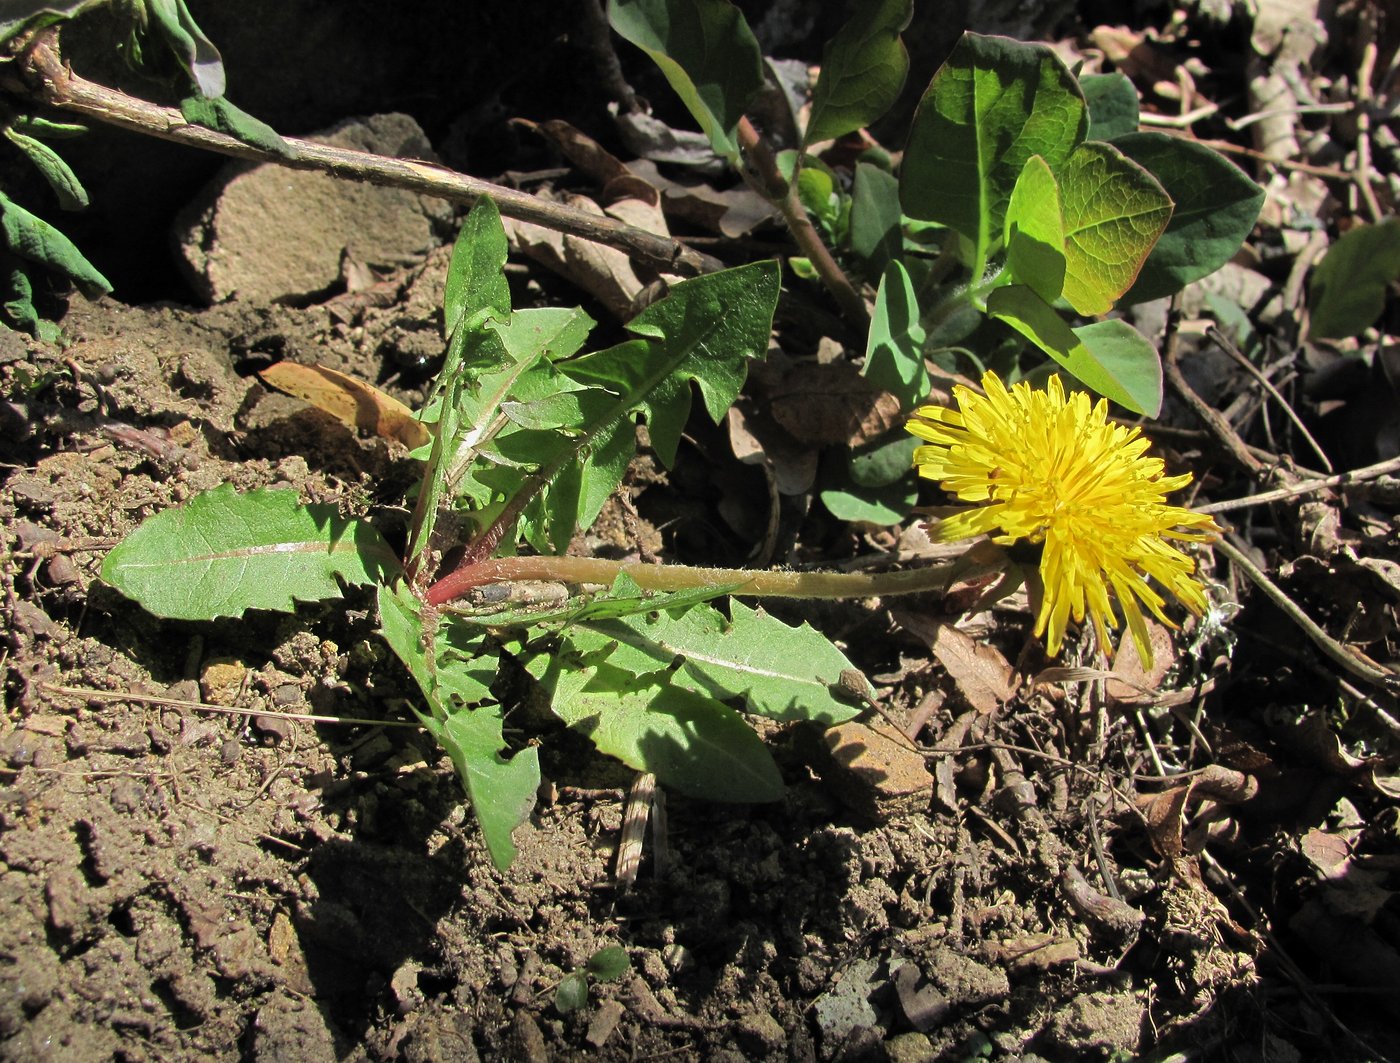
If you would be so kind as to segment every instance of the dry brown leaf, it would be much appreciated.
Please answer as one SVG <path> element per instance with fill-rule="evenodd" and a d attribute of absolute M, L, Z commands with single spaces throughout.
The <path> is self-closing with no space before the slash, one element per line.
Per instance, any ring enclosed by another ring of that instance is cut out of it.
<path fill-rule="evenodd" d="M 773 419 L 799 441 L 816 446 L 833 444 L 854 447 L 879 438 L 903 422 L 899 400 L 892 395 L 878 389 L 862 376 L 855 367 L 843 361 L 825 365 L 805 365 L 769 390 Z"/>
<path fill-rule="evenodd" d="M 816 478 L 820 456 L 814 448 L 800 444 L 770 419 L 764 417 L 754 409 L 751 401 L 742 396 L 728 412 L 726 423 L 735 457 L 746 464 L 765 464 L 772 472 L 779 493 L 789 496 L 799 496 L 811 490 Z"/>
<path fill-rule="evenodd" d="M 745 236 L 759 226 L 777 220 L 779 215 L 776 209 L 760 195 L 742 184 L 720 191 L 707 184 L 675 182 L 661 174 L 653 162 L 644 159 L 627 163 L 628 169 L 661 192 L 666 211 L 670 215 L 720 233 L 732 239 Z"/>
<path fill-rule="evenodd" d="M 1110 702 L 1133 702 L 1142 700 L 1144 691 L 1156 691 L 1161 689 L 1162 681 L 1177 661 L 1171 636 L 1167 629 L 1155 621 L 1145 617 L 1154 658 L 1153 666 L 1149 669 L 1144 666 L 1129 632 L 1125 630 L 1120 639 L 1113 661 L 1112 672 L 1115 678 L 1109 679 L 1105 686 L 1105 692 Z"/>
<path fill-rule="evenodd" d="M 979 644 L 951 624 L 915 613 L 900 610 L 895 612 L 895 619 L 915 636 L 929 643 L 934 656 L 942 663 L 965 700 L 973 709 L 983 714 L 995 712 L 1013 696 L 1017 686 L 1015 673 L 1010 664 L 994 647 Z"/>
<path fill-rule="evenodd" d="M 1191 792 L 1190 783 L 1145 797 L 1143 812 L 1147 825 L 1149 840 L 1158 854 L 1166 858 L 1180 857 L 1185 851 L 1183 836 L 1186 804 Z"/>
<path fill-rule="evenodd" d="M 430 442 L 431 436 L 428 430 L 403 403 L 372 385 L 326 367 L 282 361 L 260 372 L 259 376 L 268 385 L 309 403 L 350 427 L 399 441 L 411 450 Z"/>
<path fill-rule="evenodd" d="M 611 313 L 623 320 L 630 318 L 634 299 L 645 287 L 634 271 L 629 256 L 619 250 L 540 226 L 510 218 L 502 218 L 503 224 L 513 246 L 540 264 L 566 278 L 601 301 Z M 589 198 L 576 195 L 565 195 L 560 199 L 572 208 L 600 215 L 608 213 L 618 216 L 622 201 L 612 204 L 607 213 Z M 644 226 L 661 235 L 667 235 L 658 210 L 649 207 L 652 224 Z"/>

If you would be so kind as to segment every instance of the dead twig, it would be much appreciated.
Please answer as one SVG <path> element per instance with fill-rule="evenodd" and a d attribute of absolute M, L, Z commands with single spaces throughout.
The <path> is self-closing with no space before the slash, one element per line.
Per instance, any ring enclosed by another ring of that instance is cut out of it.
<path fill-rule="evenodd" d="M 1327 473 L 1332 474 L 1334 470 L 1326 454 L 1289 403 L 1268 378 L 1214 325 L 1207 329 L 1208 338 L 1260 384 L 1264 389 L 1279 405 L 1318 457 Z"/>
<path fill-rule="evenodd" d="M 1243 574 L 1299 627 L 1326 657 L 1354 676 L 1369 684 L 1394 692 L 1400 684 L 1400 674 L 1383 667 L 1356 651 L 1349 649 L 1330 636 L 1295 603 L 1260 569 L 1246 555 L 1241 545 L 1232 534 L 1223 538 L 1215 543 L 1215 548 L 1225 555 Z"/>
<path fill-rule="evenodd" d="M 1400 470 L 1400 458 L 1393 458 L 1372 465 L 1330 476 L 1324 479 L 1289 485 L 1255 495 L 1192 507 L 1199 512 L 1212 514 L 1261 505 L 1375 479 Z"/>
<path fill-rule="evenodd" d="M 1229 453 L 1238 465 L 1257 478 L 1262 479 L 1266 472 L 1265 465 L 1251 454 L 1236 431 L 1222 415 L 1197 395 L 1181 373 L 1179 366 L 1179 327 L 1180 316 L 1179 295 L 1173 296 L 1164 343 L 1163 371 L 1166 378 L 1178 395 L 1192 410 L 1216 439 Z"/>
<path fill-rule="evenodd" d="M 83 79 L 65 65 L 58 52 L 55 32 L 50 30 L 37 35 L 22 59 L 23 77 L 8 77 L 4 87 L 53 107 L 142 134 L 261 163 L 271 163 L 416 192 L 467 205 L 488 194 L 503 215 L 620 249 L 659 270 L 694 276 L 722 268 L 722 263 L 679 242 L 601 215 L 590 214 L 507 187 L 464 175 L 432 163 L 409 159 L 391 158 L 284 136 L 291 157 L 280 155 L 208 128 L 188 123 L 178 109 L 160 106 Z"/>
<path fill-rule="evenodd" d="M 745 168 L 744 175 L 751 187 L 780 210 L 787 226 L 800 250 L 809 260 L 824 284 L 838 303 L 847 322 L 863 332 L 869 323 L 869 309 L 817 233 L 799 197 L 795 181 L 790 182 L 783 178 L 771 149 L 746 116 L 740 119 L 737 130 L 737 139 L 752 170 Z"/>
<path fill-rule="evenodd" d="M 268 717 L 308 723 L 338 724 L 349 726 L 394 727 L 422 730 L 422 725 L 408 721 L 343 717 L 283 712 L 266 708 L 257 709 L 215 705 L 201 702 L 127 692 L 63 686 L 41 682 L 38 687 L 47 694 L 110 702 L 127 702 L 235 716 Z"/>

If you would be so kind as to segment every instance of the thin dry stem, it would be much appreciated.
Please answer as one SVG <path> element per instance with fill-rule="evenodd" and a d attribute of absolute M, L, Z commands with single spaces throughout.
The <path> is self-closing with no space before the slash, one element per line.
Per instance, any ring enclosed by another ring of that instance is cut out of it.
<path fill-rule="evenodd" d="M 333 176 L 404 189 L 467 205 L 488 194 L 500 208 L 500 214 L 620 249 L 659 270 L 694 276 L 722 268 L 722 263 L 679 242 L 612 219 L 536 198 L 528 193 L 464 175 L 427 161 L 393 158 L 285 137 L 293 155 L 289 158 L 243 142 L 231 136 L 187 122 L 178 109 L 160 106 L 83 79 L 62 63 L 53 31 L 38 35 L 24 57 L 23 78 L 8 77 L 5 87 L 57 108 L 135 132 L 244 159 L 327 173 Z"/>

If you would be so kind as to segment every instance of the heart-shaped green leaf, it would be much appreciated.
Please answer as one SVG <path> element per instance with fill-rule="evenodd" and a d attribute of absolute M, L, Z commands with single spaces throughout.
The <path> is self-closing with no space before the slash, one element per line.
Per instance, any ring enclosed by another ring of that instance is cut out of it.
<path fill-rule="evenodd" d="M 979 261 L 984 263 L 994 240 L 1001 235 L 1006 206 L 1027 159 L 1039 154 L 1056 173 L 1085 135 L 1088 123 L 1087 105 L 1072 75 L 1050 47 L 967 33 L 935 75 L 916 112 L 901 170 L 901 198 L 906 214 L 947 225 L 972 241 Z"/>
<path fill-rule="evenodd" d="M 908 26 L 913 10 L 912 0 L 879 0 L 874 4 L 863 5 L 858 15 L 846 23 L 824 48 L 820 74 L 813 91 L 811 114 L 803 144 L 832 139 L 861 128 L 885 113 L 895 101 L 907 75 L 909 59 L 899 34 Z"/>
<path fill-rule="evenodd" d="M 1091 141 L 1079 145 L 1058 173 L 1065 238 L 1066 272 L 1063 296 L 1079 314 L 1101 316 L 1132 285 L 1148 255 L 1171 218 L 1172 201 L 1154 177 L 1115 148 L 1101 142 Z"/>
<path fill-rule="evenodd" d="M 1314 272 L 1309 285 L 1310 337 L 1332 339 L 1356 335 L 1371 325 L 1382 312 L 1387 288 L 1400 277 L 1400 219 L 1390 218 L 1378 224 L 1351 229 L 1332 245 Z"/>
<path fill-rule="evenodd" d="M 1107 140 L 1137 131 L 1140 123 L 1140 110 L 1137 92 L 1131 81 L 1123 73 L 1084 75 L 1079 78 L 1079 84 L 1088 104 L 1090 119 L 1088 139 Z"/>
<path fill-rule="evenodd" d="M 1233 257 L 1252 230 L 1265 198 L 1265 191 L 1227 159 L 1204 145 L 1163 133 L 1147 132 L 1119 136 L 1112 145 L 1153 175 L 1175 203 L 1170 222 L 1149 255 L 1135 283 L 1123 297 L 1123 303 L 1136 303 L 1172 295 L 1188 284 L 1216 271 Z"/>

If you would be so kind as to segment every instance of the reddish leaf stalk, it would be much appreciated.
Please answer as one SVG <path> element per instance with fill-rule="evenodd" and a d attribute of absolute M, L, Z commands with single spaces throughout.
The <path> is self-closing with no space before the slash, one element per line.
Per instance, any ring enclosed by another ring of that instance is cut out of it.
<path fill-rule="evenodd" d="M 754 172 L 744 174 L 754 188 L 780 210 L 798 248 L 809 260 L 824 284 L 835 298 L 848 322 L 864 331 L 869 325 L 869 311 L 865 302 L 834 258 L 815 229 L 799 196 L 796 182 L 789 182 L 783 178 L 772 150 L 747 118 L 740 118 L 737 129 L 737 139 Z"/>

